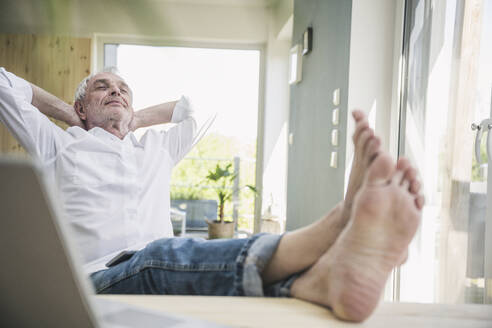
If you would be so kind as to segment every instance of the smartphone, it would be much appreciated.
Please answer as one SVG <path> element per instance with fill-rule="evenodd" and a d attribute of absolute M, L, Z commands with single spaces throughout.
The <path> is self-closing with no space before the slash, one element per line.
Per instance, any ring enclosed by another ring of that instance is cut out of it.
<path fill-rule="evenodd" d="M 131 258 L 137 251 L 131 251 L 127 250 L 121 252 L 105 264 L 105 266 L 109 268 L 125 261 Z"/>

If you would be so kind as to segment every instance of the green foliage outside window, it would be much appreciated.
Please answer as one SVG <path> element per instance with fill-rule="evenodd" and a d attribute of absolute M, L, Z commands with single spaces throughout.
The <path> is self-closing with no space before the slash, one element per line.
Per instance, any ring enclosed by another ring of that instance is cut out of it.
<path fill-rule="evenodd" d="M 188 155 L 174 168 L 171 179 L 171 199 L 213 199 L 218 200 L 216 190 L 212 184 L 206 178 L 210 171 L 214 171 L 218 163 L 221 167 L 230 163 L 233 165 L 235 156 L 240 157 L 239 187 L 240 187 L 240 200 L 238 222 L 238 229 L 252 230 L 254 210 L 254 201 L 255 197 L 254 193 L 241 189 L 247 185 L 255 186 L 255 170 L 256 142 L 249 144 L 245 144 L 233 137 L 227 137 L 216 134 L 209 134 L 200 141 Z M 232 220 L 232 213 L 233 209 L 232 202 L 226 202 L 224 211 L 226 220 Z"/>
<path fill-rule="evenodd" d="M 473 148 L 472 161 L 472 181 L 475 182 L 484 181 L 484 177 L 480 174 L 480 166 L 476 160 L 474 150 Z M 488 156 L 487 158 L 486 143 L 487 137 L 485 134 L 482 138 L 480 148 L 481 155 L 481 159 L 482 163 L 487 163 Z"/>

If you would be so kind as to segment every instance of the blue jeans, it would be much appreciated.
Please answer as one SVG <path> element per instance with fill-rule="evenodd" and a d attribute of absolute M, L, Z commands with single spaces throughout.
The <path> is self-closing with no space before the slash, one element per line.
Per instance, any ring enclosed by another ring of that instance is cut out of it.
<path fill-rule="evenodd" d="M 150 294 L 173 295 L 205 295 L 228 296 L 257 296 L 290 297 L 290 287 L 297 277 L 296 273 L 282 281 L 267 286 L 263 285 L 261 274 L 277 248 L 281 236 L 265 234 L 260 234 L 246 239 L 232 239 L 212 240 L 208 241 L 200 238 L 168 238 L 156 240 L 134 254 L 130 259 L 104 270 L 93 273 L 90 277 L 98 294 Z"/>

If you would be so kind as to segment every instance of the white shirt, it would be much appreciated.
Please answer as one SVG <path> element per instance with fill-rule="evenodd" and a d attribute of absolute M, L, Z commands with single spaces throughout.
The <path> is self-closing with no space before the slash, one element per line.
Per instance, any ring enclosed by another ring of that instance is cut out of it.
<path fill-rule="evenodd" d="M 67 218 L 74 231 L 75 240 L 83 256 L 85 272 L 90 273 L 105 268 L 105 263 L 123 250 L 132 249 L 136 251 L 155 239 L 173 236 L 170 214 L 170 178 L 172 169 L 186 154 L 194 144 L 197 128 L 188 99 L 183 96 L 176 105 L 172 117 L 172 123 L 179 123 L 167 131 L 148 130 L 139 142 L 131 131 L 122 140 L 103 129 L 97 127 L 87 131 L 79 127 L 70 127 L 65 131 L 53 123 L 35 107 L 31 105 L 32 89 L 28 82 L 0 68 L 0 119 L 28 152 L 42 161 L 48 178 L 54 183 L 59 191 L 61 204 Z"/>

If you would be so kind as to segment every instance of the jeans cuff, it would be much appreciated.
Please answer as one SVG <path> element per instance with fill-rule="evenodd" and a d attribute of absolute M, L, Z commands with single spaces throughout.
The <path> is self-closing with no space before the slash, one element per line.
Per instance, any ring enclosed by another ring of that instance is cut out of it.
<path fill-rule="evenodd" d="M 246 244 L 238 260 L 238 286 L 238 291 L 239 295 L 258 297 L 264 296 L 263 283 L 261 276 L 262 273 L 274 254 L 283 235 L 262 234 L 258 234 L 251 239 L 251 243 Z"/>
<path fill-rule="evenodd" d="M 264 287 L 264 296 L 269 297 L 292 297 L 291 292 L 290 294 L 291 288 L 291 287 L 294 282 L 302 273 L 301 271 L 300 273 L 296 273 L 292 275 L 285 279 L 270 285 Z"/>

